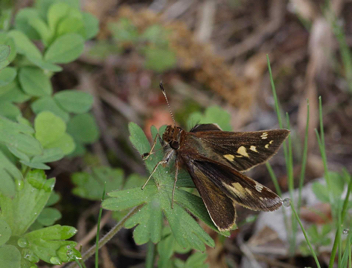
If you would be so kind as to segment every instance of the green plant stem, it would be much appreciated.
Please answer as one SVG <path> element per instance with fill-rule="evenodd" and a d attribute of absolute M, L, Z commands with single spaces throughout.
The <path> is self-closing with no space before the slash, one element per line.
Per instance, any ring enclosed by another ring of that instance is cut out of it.
<path fill-rule="evenodd" d="M 115 236 L 120 230 L 123 227 L 127 220 L 140 210 L 144 205 L 145 204 L 143 204 L 133 208 L 125 217 L 121 220 L 99 241 L 98 245 L 98 249 L 99 249 L 103 246 Z M 84 253 L 82 257 L 82 261 L 84 262 L 88 259 L 95 253 L 97 245 L 94 245 L 94 246 Z M 73 263 L 66 267 L 68 268 L 72 268 L 76 267 L 76 263 Z"/>
<path fill-rule="evenodd" d="M 294 215 L 300 226 L 305 238 L 312 255 L 315 261 L 318 268 L 322 268 L 321 267 L 318 260 L 315 252 L 309 240 L 305 230 L 303 226 L 295 209 L 293 202 L 291 202 L 291 208 Z"/>
<path fill-rule="evenodd" d="M 336 232 L 333 246 L 329 263 L 329 268 L 333 268 L 334 263 L 337 250 L 339 242 L 339 238 L 341 234 L 341 225 L 338 225 Z M 348 187 L 347 193 L 344 202 L 341 214 L 341 222 L 344 222 L 346 216 L 348 205 L 349 198 L 352 188 L 352 179 L 350 176 L 350 181 Z"/>
<path fill-rule="evenodd" d="M 152 268 L 154 267 L 155 257 L 155 252 L 156 246 L 153 242 L 149 241 L 147 245 L 147 249 L 146 262 L 146 268 Z"/>

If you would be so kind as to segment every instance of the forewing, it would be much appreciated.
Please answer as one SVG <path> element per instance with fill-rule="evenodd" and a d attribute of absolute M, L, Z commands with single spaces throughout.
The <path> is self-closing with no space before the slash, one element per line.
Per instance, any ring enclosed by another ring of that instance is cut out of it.
<path fill-rule="evenodd" d="M 197 170 L 197 174 L 202 174 L 196 177 L 202 177 L 202 182 L 207 181 L 208 185 L 213 185 L 215 189 L 233 200 L 237 203 L 252 210 L 261 211 L 272 211 L 277 209 L 282 205 L 282 201 L 280 197 L 268 188 L 230 167 L 205 158 L 203 159 L 198 159 L 193 161 L 194 169 Z M 198 188 L 197 184 L 195 183 Z"/>
<path fill-rule="evenodd" d="M 208 178 L 205 174 L 199 167 L 194 165 L 189 160 L 186 164 L 188 171 L 191 176 L 194 183 L 202 199 L 213 222 L 217 227 L 221 231 L 230 230 L 235 223 L 236 215 L 236 211 L 234 201 L 225 194 L 213 181 Z"/>
<path fill-rule="evenodd" d="M 212 131 L 222 131 L 222 130 L 218 124 L 212 123 L 210 124 L 196 124 L 190 131 L 190 132 L 195 132 Z"/>
<path fill-rule="evenodd" d="M 205 131 L 193 133 L 194 137 L 199 139 L 205 148 L 210 149 L 209 153 L 205 157 L 218 161 L 225 162 L 239 171 L 244 171 L 253 167 L 266 161 L 276 153 L 282 143 L 288 135 L 290 131 L 283 129 L 277 130 L 270 130 L 250 132 L 235 132 L 213 131 Z"/>

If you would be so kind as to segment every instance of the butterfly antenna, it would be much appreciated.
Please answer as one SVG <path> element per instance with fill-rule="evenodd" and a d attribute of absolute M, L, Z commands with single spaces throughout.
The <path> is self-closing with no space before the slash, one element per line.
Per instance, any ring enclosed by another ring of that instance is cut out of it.
<path fill-rule="evenodd" d="M 159 86 L 165 98 L 167 105 L 173 121 L 175 126 L 176 124 L 176 122 L 173 115 L 170 104 L 169 103 L 168 99 L 165 92 L 165 89 L 164 89 L 162 81 L 160 81 Z"/>

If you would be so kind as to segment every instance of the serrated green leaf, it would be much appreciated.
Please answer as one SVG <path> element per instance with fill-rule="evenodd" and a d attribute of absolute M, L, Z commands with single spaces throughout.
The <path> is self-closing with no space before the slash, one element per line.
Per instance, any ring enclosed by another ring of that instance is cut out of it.
<path fill-rule="evenodd" d="M 80 172 L 72 174 L 72 181 L 77 187 L 73 189 L 73 193 L 81 197 L 93 200 L 101 200 L 102 194 L 105 188 L 107 192 L 119 189 L 121 188 L 123 181 L 123 169 L 113 169 L 106 167 L 93 168 L 92 173 L 84 172 Z"/>
<path fill-rule="evenodd" d="M 34 122 L 35 130 L 36 131 L 35 136 L 38 141 L 45 147 L 50 144 L 58 140 L 64 136 L 66 129 L 66 125 L 64 121 L 59 117 L 50 112 L 46 111 L 44 111 L 37 115 Z"/>
<path fill-rule="evenodd" d="M 3 268 L 4 267 L 20 267 L 21 263 L 21 254 L 20 252 L 15 246 L 11 245 L 5 245 L 2 247 L 0 247 L 0 262 Z"/>
<path fill-rule="evenodd" d="M 19 108 L 15 105 L 10 102 L 2 102 L 0 99 L 0 115 L 1 115 L 10 119 L 14 120 L 18 117 L 17 116 L 21 115 L 21 112 Z"/>
<path fill-rule="evenodd" d="M 16 30 L 12 30 L 8 32 L 8 35 L 13 38 L 14 41 L 17 49 L 17 52 L 20 54 L 37 58 L 42 58 L 42 55 L 38 48 L 33 44 L 27 36 L 20 31 Z"/>
<path fill-rule="evenodd" d="M 123 210 L 134 207 L 141 204 L 146 203 L 157 193 L 157 188 L 153 185 L 145 187 L 143 191 L 139 188 L 128 189 L 120 191 L 115 191 L 108 193 L 108 196 L 113 197 L 107 199 L 102 202 L 102 207 L 105 209 L 117 211 L 115 210 Z"/>
<path fill-rule="evenodd" d="M 12 232 L 11 233 L 11 229 L 7 222 L 3 219 L 0 219 L 0 232 L 1 236 L 0 237 L 0 246 L 1 246 L 7 242 L 11 236 Z"/>
<path fill-rule="evenodd" d="M 77 231 L 74 227 L 66 226 L 54 225 L 49 227 L 33 231 L 24 235 L 24 237 L 28 242 L 28 248 L 36 255 L 41 259 L 49 263 L 53 263 L 54 258 L 58 259 L 58 264 L 64 261 L 60 252 L 64 246 L 67 254 L 67 250 L 73 250 L 77 243 L 73 241 L 64 241 L 67 239 L 71 238 Z"/>
<path fill-rule="evenodd" d="M 210 106 L 212 107 L 208 107 L 203 115 L 200 113 L 196 112 L 191 114 L 188 119 L 187 121 L 187 125 L 194 126 L 195 122 L 198 124 L 212 123 L 216 123 L 220 126 L 223 131 L 232 131 L 232 128 L 230 124 L 230 120 L 231 118 L 229 113 L 217 106 Z"/>
<path fill-rule="evenodd" d="M 7 67 L 0 70 L 0 87 L 3 87 L 7 85 L 12 82 L 15 78 L 17 74 L 17 73 L 16 69 L 12 67 Z"/>
<path fill-rule="evenodd" d="M 66 34 L 61 36 L 54 41 L 48 49 L 45 54 L 44 60 L 53 63 L 67 63 L 72 61 L 76 59 L 80 56 L 84 49 L 84 39 L 80 35 L 73 33 L 69 33 L 71 34 Z"/>
<path fill-rule="evenodd" d="M 30 156 L 41 154 L 42 150 L 41 143 L 29 134 L 33 133 L 33 129 L 31 127 L 21 124 L 16 123 L 9 120 L 4 117 L 0 116 L 0 143 L 4 143 L 8 146 L 12 146 L 18 150 Z"/>
<path fill-rule="evenodd" d="M 44 208 L 38 217 L 37 220 L 39 223 L 45 226 L 50 226 L 54 224 L 57 220 L 61 219 L 62 215 L 61 214 L 57 209 L 53 208 Z"/>
<path fill-rule="evenodd" d="M 77 141 L 84 144 L 94 143 L 99 137 L 99 130 L 94 117 L 90 114 L 80 114 L 71 118 L 67 125 L 67 132 Z"/>
<path fill-rule="evenodd" d="M 139 212 L 134 215 L 126 221 L 125 226 L 127 228 L 131 228 L 137 225 L 133 232 L 133 236 L 136 243 L 140 245 L 149 242 L 147 241 L 152 241 L 153 243 L 157 243 L 161 240 L 162 222 L 163 219 L 162 214 L 161 205 L 162 207 L 161 201 L 157 193 L 148 203 L 139 210 Z"/>
<path fill-rule="evenodd" d="M 21 86 L 25 93 L 29 94 L 28 95 L 41 97 L 42 96 L 48 96 L 52 94 L 52 86 L 49 77 L 47 77 L 41 69 L 36 67 L 21 67 L 19 71 L 19 79 Z"/>
<path fill-rule="evenodd" d="M 38 40 L 40 37 L 39 33 L 33 28 L 30 22 L 35 19 L 36 19 L 40 16 L 35 8 L 22 8 L 24 9 L 20 9 L 15 18 L 15 29 L 20 31 L 27 35 L 30 39 Z"/>
<path fill-rule="evenodd" d="M 69 114 L 65 111 L 59 106 L 57 104 L 54 99 L 50 96 L 46 96 L 40 98 L 31 104 L 31 107 L 34 113 L 38 114 L 44 111 L 48 111 L 51 112 L 57 116 L 58 116 L 66 122 L 70 121 L 69 120 Z"/>
<path fill-rule="evenodd" d="M 83 12 L 83 19 L 85 30 L 85 39 L 87 40 L 92 38 L 96 36 L 96 35 L 99 31 L 99 20 L 93 15 L 87 12 Z"/>
<path fill-rule="evenodd" d="M 55 182 L 55 179 L 46 180 L 45 172 L 37 170 L 29 171 L 26 177 L 27 179 L 23 181 L 23 189 L 16 194 L 14 198 L 7 197 L 0 194 L 0 201 L 2 205 L 1 210 L 0 218 L 5 219 L 8 224 L 10 225 L 13 235 L 21 236 L 31 225 L 36 219 L 44 207 L 48 200 Z"/>
<path fill-rule="evenodd" d="M 158 72 L 163 72 L 170 69 L 175 67 L 177 62 L 176 54 L 172 50 L 163 48 L 151 47 L 146 47 L 145 51 L 144 51 L 146 59 L 145 66 L 145 68 Z"/>
<path fill-rule="evenodd" d="M 76 90 L 66 90 L 58 92 L 54 96 L 54 100 L 64 109 L 69 112 L 80 114 L 89 111 L 91 108 L 93 103 L 93 99 L 92 95 L 88 94 L 88 93 Z"/>

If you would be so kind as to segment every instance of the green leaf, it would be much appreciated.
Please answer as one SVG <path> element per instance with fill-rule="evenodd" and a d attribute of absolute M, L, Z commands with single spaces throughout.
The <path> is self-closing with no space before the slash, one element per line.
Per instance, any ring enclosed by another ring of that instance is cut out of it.
<path fill-rule="evenodd" d="M 113 169 L 106 167 L 93 168 L 92 173 L 84 172 L 80 172 L 72 174 L 72 181 L 77 187 L 72 190 L 75 195 L 92 200 L 101 200 L 103 191 L 105 186 L 106 191 L 111 191 L 116 190 L 121 188 L 123 181 L 123 169 Z"/>
<path fill-rule="evenodd" d="M 31 97 L 27 95 L 21 90 L 19 83 L 16 80 L 3 87 L 0 87 L 0 101 L 3 102 L 10 102 L 21 103 L 27 101 Z"/>
<path fill-rule="evenodd" d="M 42 153 L 42 149 L 41 145 L 38 140 L 37 140 L 30 135 L 35 131 L 31 127 L 21 124 L 16 123 L 9 120 L 4 117 L 0 116 L 0 143 L 4 143 L 8 146 L 12 146 L 18 150 L 31 156 L 40 154 Z"/>
<path fill-rule="evenodd" d="M 67 126 L 67 130 L 68 132 L 75 140 L 85 144 L 94 143 L 99 137 L 99 131 L 98 127 L 94 118 L 91 114 L 80 114 L 75 116 L 68 122 Z"/>
<path fill-rule="evenodd" d="M 17 116 L 21 114 L 21 112 L 19 108 L 15 105 L 10 102 L 2 102 L 0 99 L 0 115 L 1 115 L 10 119 L 14 120 L 18 117 Z"/>
<path fill-rule="evenodd" d="M 203 116 L 202 114 L 201 114 L 197 112 L 191 114 L 188 119 L 187 121 L 187 125 L 189 125 L 194 126 L 195 122 L 198 124 L 212 123 L 216 123 L 225 131 L 232 131 L 232 126 L 231 128 L 230 122 L 231 118 L 229 113 L 217 106 L 212 106 L 208 108 L 207 108 Z"/>
<path fill-rule="evenodd" d="M 60 199 L 60 195 L 54 191 L 53 191 L 46 205 L 47 207 L 50 206 L 51 206 L 57 203 Z"/>
<path fill-rule="evenodd" d="M 9 239 L 10 238 L 12 233 L 11 230 L 10 226 L 8 224 L 4 219 L 0 219 L 0 235 L 1 233 L 0 240 L 0 246 L 4 245 Z"/>
<path fill-rule="evenodd" d="M 42 55 L 38 48 L 33 44 L 27 36 L 20 31 L 16 30 L 12 30 L 8 32 L 8 36 L 12 37 L 15 43 L 17 50 L 18 53 L 29 57 L 42 58 Z"/>
<path fill-rule="evenodd" d="M 39 16 L 33 18 L 28 22 L 39 34 L 42 40 L 44 45 L 47 46 L 50 42 L 53 36 L 53 32 L 49 29 L 48 25 L 45 23 L 43 19 L 42 20 Z"/>
<path fill-rule="evenodd" d="M 52 4 L 48 10 L 47 16 L 47 20 L 50 28 L 53 32 L 56 32 L 58 24 L 66 17 L 70 15 L 69 14 L 72 9 L 67 3 L 61 1 L 53 4 Z"/>
<path fill-rule="evenodd" d="M 164 27 L 160 25 L 151 25 L 145 30 L 141 36 L 141 38 L 156 45 L 163 46 L 168 45 L 167 34 L 167 33 Z"/>
<path fill-rule="evenodd" d="M 5 245 L 1 247 L 0 248 L 0 262 L 3 268 L 4 267 L 21 267 L 21 254 L 20 252 L 15 246 L 11 245 Z"/>
<path fill-rule="evenodd" d="M 57 35 L 60 36 L 71 33 L 75 33 L 78 34 L 84 38 L 86 37 L 86 31 L 83 20 L 82 18 L 72 17 L 68 17 L 66 18 L 65 18 L 60 22 L 58 26 Z"/>
<path fill-rule="evenodd" d="M 93 99 L 92 95 L 88 94 L 88 93 L 76 90 L 66 90 L 56 93 L 54 96 L 55 101 L 64 109 L 68 112 L 76 113 L 81 114 L 79 113 L 84 113 L 91 109 L 93 103 Z"/>
<path fill-rule="evenodd" d="M 160 48 L 154 47 L 146 47 L 145 52 L 146 61 L 145 64 L 145 68 L 158 72 L 162 72 L 171 69 L 175 67 L 177 62 L 176 54 L 172 51 L 169 49 Z"/>
<path fill-rule="evenodd" d="M 9 63 L 8 58 L 10 54 L 11 50 L 10 46 L 6 45 L 4 45 L 0 44 L 0 70 L 7 66 L 10 62 Z"/>
<path fill-rule="evenodd" d="M 7 60 L 9 62 L 13 61 L 16 56 L 17 52 L 16 46 L 14 40 L 5 32 L 0 32 L 0 44 L 8 46 L 10 50 L 10 54 L 8 55 Z"/>
<path fill-rule="evenodd" d="M 74 228 L 69 226 L 54 225 L 49 227 L 33 231 L 24 235 L 24 237 L 28 243 L 28 248 L 36 255 L 41 259 L 49 263 L 56 264 L 60 264 L 64 261 L 66 262 L 75 260 L 76 257 L 79 258 L 81 257 L 78 251 L 72 252 L 77 243 L 73 241 L 64 241 L 70 238 L 78 231 Z M 70 250 L 73 254 L 70 259 Z"/>
<path fill-rule="evenodd" d="M 21 86 L 26 93 L 32 96 L 47 96 L 52 94 L 52 86 L 50 80 L 44 73 L 42 70 L 36 67 L 21 67 L 19 73 L 19 79 Z"/>
<path fill-rule="evenodd" d="M 38 217 L 37 220 L 39 223 L 45 226 L 50 226 L 54 224 L 57 220 L 61 219 L 62 215 L 61 214 L 57 209 L 53 208 L 44 208 Z"/>
<path fill-rule="evenodd" d="M 43 154 L 41 155 L 34 156 L 32 160 L 30 161 L 33 163 L 45 163 L 58 161 L 64 157 L 64 155 L 63 151 L 59 148 L 51 148 L 49 149 L 45 149 L 43 150 Z"/>
<path fill-rule="evenodd" d="M 313 192 L 319 200 L 325 203 L 329 203 L 330 199 L 329 198 L 329 191 L 326 186 L 318 182 L 314 182 L 312 185 L 312 190 Z"/>
<path fill-rule="evenodd" d="M 12 162 L 8 159 L 4 153 L 0 150 L 0 186 L 1 184 L 0 191 L 0 195 L 2 194 L 10 197 L 15 195 L 15 180 L 19 183 L 21 183 L 22 178 L 23 180 L 22 174 Z"/>
<path fill-rule="evenodd" d="M 20 163 L 21 163 L 31 168 L 41 170 L 49 170 L 50 168 L 50 167 L 42 163 L 34 162 L 34 163 L 21 160 Z"/>
<path fill-rule="evenodd" d="M 180 260 L 181 259 L 176 259 L 175 263 L 176 265 L 176 267 L 189 268 L 207 268 L 210 266 L 207 264 L 203 262 L 205 262 L 207 258 L 207 254 L 200 252 L 196 252 L 191 255 L 190 256 L 185 263 L 181 263 Z"/>
<path fill-rule="evenodd" d="M 80 56 L 84 49 L 84 39 L 79 35 L 74 33 L 72 34 L 66 34 L 56 39 L 48 49 L 45 54 L 45 60 L 49 62 L 56 63 L 67 63 L 72 61 L 76 59 Z"/>
<path fill-rule="evenodd" d="M 329 176 L 327 178 L 330 182 L 329 184 L 328 182 L 326 183 L 332 187 L 329 190 L 333 195 L 336 199 L 341 199 L 343 191 L 344 191 L 345 187 L 345 182 L 343 176 L 336 172 L 329 172 Z"/>
<path fill-rule="evenodd" d="M 138 40 L 139 34 L 136 26 L 132 24 L 132 23 L 129 19 L 125 18 L 121 18 L 117 23 L 110 23 L 108 26 L 109 30 L 111 31 L 113 36 L 116 41 L 121 42 L 134 42 Z"/>
<path fill-rule="evenodd" d="M 34 113 L 38 114 L 44 111 L 48 111 L 58 116 L 66 122 L 70 121 L 69 120 L 69 114 L 65 111 L 59 106 L 57 104 L 54 99 L 50 96 L 46 96 L 40 98 L 31 104 L 31 107 Z"/>
<path fill-rule="evenodd" d="M 162 219 L 163 221 L 161 206 L 162 206 L 161 201 L 157 193 L 145 206 L 141 208 L 139 212 L 127 220 L 125 224 L 125 228 L 131 228 L 137 225 L 137 226 L 134 230 L 133 235 L 135 242 L 140 245 L 146 243 L 150 240 L 154 243 L 158 243 L 161 239 L 162 223 Z"/>
<path fill-rule="evenodd" d="M 46 111 L 39 113 L 35 119 L 35 120 L 34 124 L 36 133 L 35 134 L 36 139 L 45 147 L 50 144 L 58 140 L 64 136 L 66 129 L 66 125 L 64 121 L 59 117 L 50 112 Z"/>
<path fill-rule="evenodd" d="M 61 138 L 51 143 L 46 145 L 46 148 L 60 148 L 65 155 L 69 155 L 70 154 L 74 151 L 76 146 L 74 141 L 72 137 L 69 134 L 65 133 Z"/>
<path fill-rule="evenodd" d="M 36 40 L 40 39 L 40 36 L 36 30 L 32 27 L 31 22 L 33 20 L 38 19 L 39 15 L 36 9 L 32 8 L 22 8 L 24 9 L 20 9 L 15 18 L 15 29 L 20 31 L 27 35 L 30 39 L 32 39 Z"/>
<path fill-rule="evenodd" d="M 18 158 L 24 161 L 28 161 L 29 162 L 30 160 L 28 156 L 24 153 L 11 146 L 7 146 L 8 150 L 14 155 Z"/>
<path fill-rule="evenodd" d="M 51 71 L 53 72 L 57 72 L 62 71 L 62 67 L 59 66 L 55 64 L 48 62 L 45 61 L 41 58 L 34 57 L 30 56 L 27 56 L 28 60 L 34 64 L 35 65 L 45 70 Z"/>
<path fill-rule="evenodd" d="M 92 38 L 96 36 L 99 31 L 99 20 L 93 15 L 87 12 L 83 12 L 83 19 L 85 30 L 85 39 L 87 40 Z"/>
<path fill-rule="evenodd" d="M 19 236 L 26 232 L 27 230 L 36 219 L 46 204 L 51 194 L 51 192 L 55 183 L 55 179 L 51 179 L 47 180 L 44 172 L 40 170 L 35 170 L 29 172 L 23 182 L 21 191 L 18 191 L 13 199 L 2 195 L 0 195 L 0 200 L 2 207 L 0 218 L 5 220 L 10 226 L 14 236 Z"/>
<path fill-rule="evenodd" d="M 0 71 L 0 87 L 3 87 L 7 85 L 12 82 L 15 78 L 17 74 L 17 72 L 15 68 L 11 67 L 7 67 L 1 70 Z"/>

